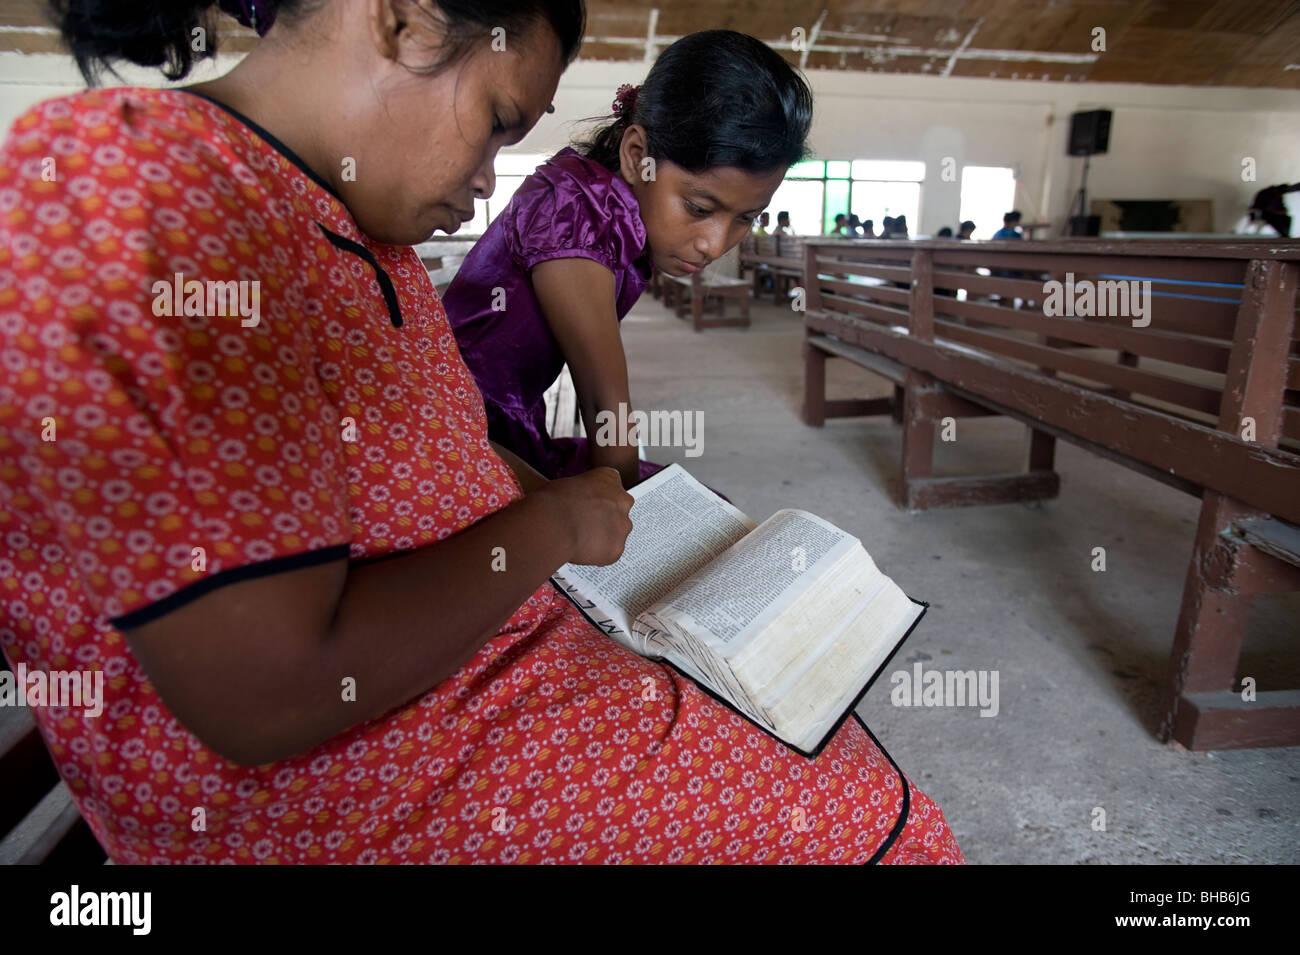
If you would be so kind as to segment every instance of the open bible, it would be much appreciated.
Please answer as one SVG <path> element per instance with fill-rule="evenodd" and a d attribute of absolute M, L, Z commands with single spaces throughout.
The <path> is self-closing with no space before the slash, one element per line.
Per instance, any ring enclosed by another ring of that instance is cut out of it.
<path fill-rule="evenodd" d="M 806 756 L 815 755 L 848 715 L 922 615 L 926 605 L 913 601 L 878 568 L 857 539 L 806 511 L 785 509 L 758 525 L 674 464 L 633 488 L 632 529 L 619 562 L 604 567 L 566 564 L 552 576 L 555 583 L 604 633 L 640 655 L 666 661 L 759 726 Z"/>

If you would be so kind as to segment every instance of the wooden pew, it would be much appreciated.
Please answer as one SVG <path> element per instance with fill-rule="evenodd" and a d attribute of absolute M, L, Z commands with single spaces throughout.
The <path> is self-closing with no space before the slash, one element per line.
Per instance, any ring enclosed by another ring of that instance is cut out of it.
<path fill-rule="evenodd" d="M 765 278 L 770 279 L 774 303 L 781 305 L 787 304 L 790 290 L 802 280 L 803 270 L 803 237 L 787 235 L 774 235 L 760 236 L 752 234 L 743 239 L 739 247 L 740 277 L 752 271 L 754 297 L 759 297 L 763 291 Z"/>
<path fill-rule="evenodd" d="M 716 327 L 750 327 L 749 311 L 750 293 L 749 284 L 746 280 L 713 274 L 706 270 L 686 277 L 661 275 L 660 282 L 664 304 L 673 309 L 679 318 L 690 312 L 695 331 Z M 740 313 L 739 317 L 726 317 L 725 306 L 728 300 L 738 302 Z"/>
<path fill-rule="evenodd" d="M 1300 589 L 1300 385 L 1300 327 L 1296 313 L 1300 244 L 1283 240 L 1157 243 L 1080 239 L 1042 243 L 922 241 L 903 246 L 811 240 L 805 247 L 805 422 L 815 426 L 841 415 L 892 413 L 904 428 L 899 504 L 911 510 L 1054 497 L 1060 480 L 1054 468 L 1055 440 L 1064 439 L 1202 499 L 1201 517 L 1171 655 L 1160 735 L 1194 749 L 1300 744 L 1300 691 L 1266 691 L 1245 702 L 1234 680 L 1249 603 L 1256 594 Z M 1023 471 L 983 477 L 934 478 L 931 469 L 934 431 L 943 418 L 992 413 L 1009 416 L 1029 426 Z M 1132 314 L 1078 317 L 1044 314 L 1052 282 L 1068 278 L 1096 283 L 1138 279 L 1151 282 L 1146 324 Z M 894 397 L 865 402 L 825 401 L 825 362 L 832 357 L 850 360 L 894 382 Z M 1009 307 L 1016 298 L 1037 302 L 1036 310 Z M 1022 277 L 973 274 L 980 266 Z"/>

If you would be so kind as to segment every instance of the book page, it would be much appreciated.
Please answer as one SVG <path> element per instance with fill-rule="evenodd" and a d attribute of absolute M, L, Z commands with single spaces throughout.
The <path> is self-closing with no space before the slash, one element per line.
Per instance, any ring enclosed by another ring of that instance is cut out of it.
<path fill-rule="evenodd" d="M 688 577 L 661 601 L 650 607 L 647 617 L 655 621 L 672 620 L 679 628 L 710 644 L 723 658 L 734 655 L 825 572 L 860 543 L 854 537 L 806 511 L 782 509 L 723 554 Z"/>
<path fill-rule="evenodd" d="M 575 599 L 592 616 L 601 615 L 597 622 L 606 633 L 643 655 L 652 655 L 644 634 L 633 633 L 633 620 L 707 562 L 745 536 L 755 525 L 751 520 L 674 464 L 631 489 L 635 501 L 630 514 L 633 526 L 620 561 L 604 567 L 566 564 L 553 576 L 570 597 L 585 598 L 590 607 Z"/>

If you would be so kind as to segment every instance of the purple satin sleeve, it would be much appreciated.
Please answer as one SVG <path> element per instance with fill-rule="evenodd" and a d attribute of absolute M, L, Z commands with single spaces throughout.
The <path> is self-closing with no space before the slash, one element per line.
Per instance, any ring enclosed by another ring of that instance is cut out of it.
<path fill-rule="evenodd" d="M 526 271 L 549 259 L 576 256 L 591 258 L 618 274 L 641 254 L 647 239 L 635 197 L 622 178 L 612 174 L 601 178 L 572 174 L 573 159 L 585 163 L 575 152 L 571 157 L 561 153 L 552 163 L 541 166 L 534 175 L 525 180 L 502 215 L 504 243 L 516 267 Z"/>

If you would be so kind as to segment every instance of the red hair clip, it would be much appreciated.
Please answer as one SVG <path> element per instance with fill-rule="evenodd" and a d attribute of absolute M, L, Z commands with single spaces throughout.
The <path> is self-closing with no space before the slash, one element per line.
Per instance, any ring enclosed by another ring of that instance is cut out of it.
<path fill-rule="evenodd" d="M 630 84 L 624 84 L 618 88 L 612 107 L 614 114 L 624 118 L 631 118 L 635 110 L 639 88 Z"/>

